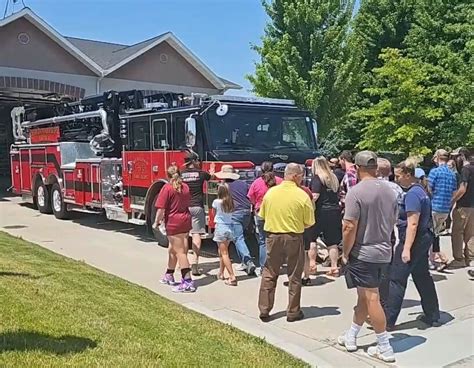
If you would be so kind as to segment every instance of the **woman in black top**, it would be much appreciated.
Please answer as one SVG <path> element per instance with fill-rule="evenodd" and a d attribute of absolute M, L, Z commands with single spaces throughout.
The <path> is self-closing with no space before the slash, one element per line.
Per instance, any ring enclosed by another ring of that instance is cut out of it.
<path fill-rule="evenodd" d="M 342 238 L 342 214 L 338 196 L 339 182 L 336 176 L 331 170 L 327 161 L 324 157 L 318 157 L 313 160 L 312 169 L 313 177 L 311 181 L 311 188 L 316 204 L 316 224 L 314 228 L 313 238 L 321 237 L 328 248 L 331 262 L 331 269 L 327 274 L 330 276 L 339 276 L 339 270 L 337 264 L 339 253 L 338 246 L 341 242 Z"/>

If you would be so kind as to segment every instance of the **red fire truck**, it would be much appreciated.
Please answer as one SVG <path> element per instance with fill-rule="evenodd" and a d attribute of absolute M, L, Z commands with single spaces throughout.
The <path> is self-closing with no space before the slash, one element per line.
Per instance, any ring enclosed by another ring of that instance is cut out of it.
<path fill-rule="evenodd" d="M 183 165 L 186 153 L 193 150 L 203 159 L 203 169 L 209 169 L 212 162 L 217 171 L 224 164 L 232 164 L 243 180 L 251 181 L 257 176 L 261 162 L 269 160 L 278 163 L 277 169 L 283 170 L 286 162 L 306 163 L 317 155 L 316 124 L 308 112 L 298 109 L 292 101 L 286 100 L 250 97 L 212 96 L 197 94 L 190 96 L 166 92 L 144 97 L 137 91 L 117 92 L 111 91 L 98 96 L 88 97 L 79 102 L 58 104 L 57 106 L 27 111 L 22 106 L 11 111 L 15 141 L 11 148 L 12 191 L 36 206 L 41 213 L 52 213 L 59 219 L 66 219 L 72 210 L 94 213 L 105 212 L 108 219 L 151 227 L 155 211 L 153 203 L 166 180 L 166 169 L 172 163 Z M 206 206 L 210 205 L 216 193 L 216 182 L 207 185 Z M 166 237 L 161 230 L 155 234 L 160 243 L 167 244 Z"/>

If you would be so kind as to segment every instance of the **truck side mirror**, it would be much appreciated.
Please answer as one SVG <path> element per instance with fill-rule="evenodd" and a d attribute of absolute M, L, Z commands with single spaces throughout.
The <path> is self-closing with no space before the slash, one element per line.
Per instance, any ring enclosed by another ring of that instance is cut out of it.
<path fill-rule="evenodd" d="M 195 146 L 196 140 L 196 122 L 195 118 L 191 117 L 187 117 L 185 121 L 185 127 L 186 145 L 188 148 L 192 148 Z"/>
<path fill-rule="evenodd" d="M 312 119 L 312 126 L 314 135 L 316 139 L 316 143 L 318 140 L 318 125 L 315 119 Z"/>

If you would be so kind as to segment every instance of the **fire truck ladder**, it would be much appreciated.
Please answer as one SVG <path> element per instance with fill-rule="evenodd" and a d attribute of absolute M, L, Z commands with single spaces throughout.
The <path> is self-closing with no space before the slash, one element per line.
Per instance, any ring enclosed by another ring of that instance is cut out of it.
<path fill-rule="evenodd" d="M 102 153 L 104 150 L 100 148 L 98 140 L 102 142 L 107 139 L 114 143 L 110 136 L 107 121 L 107 113 L 102 107 L 99 110 L 68 115 L 67 115 L 41 119 L 34 121 L 27 121 L 19 123 L 17 119 L 12 119 L 14 136 L 16 140 L 22 140 L 25 136 L 23 130 L 25 128 L 39 127 L 44 125 L 53 124 L 58 124 L 66 122 L 95 118 L 101 118 L 102 129 L 101 133 L 95 136 L 90 142 L 91 149 L 96 153 Z"/>

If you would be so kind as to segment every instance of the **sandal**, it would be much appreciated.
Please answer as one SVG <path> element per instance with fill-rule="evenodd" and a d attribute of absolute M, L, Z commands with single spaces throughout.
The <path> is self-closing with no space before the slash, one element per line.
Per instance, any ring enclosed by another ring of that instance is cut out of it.
<path fill-rule="evenodd" d="M 440 272 L 444 270 L 448 267 L 448 262 L 446 261 L 447 262 L 443 262 L 439 263 L 437 267 L 436 266 L 436 271 Z"/>
<path fill-rule="evenodd" d="M 332 269 L 326 273 L 326 276 L 337 277 L 339 277 L 340 273 L 339 268 L 334 268 L 336 269 Z"/>
<path fill-rule="evenodd" d="M 228 286 L 237 286 L 237 280 L 235 279 L 233 280 L 227 279 L 223 282 Z"/>
<path fill-rule="evenodd" d="M 225 280 L 224 274 L 219 272 L 216 276 L 218 280 Z"/>

